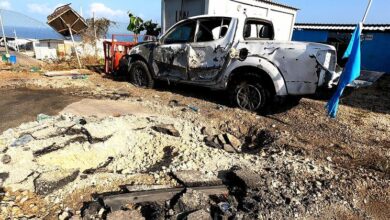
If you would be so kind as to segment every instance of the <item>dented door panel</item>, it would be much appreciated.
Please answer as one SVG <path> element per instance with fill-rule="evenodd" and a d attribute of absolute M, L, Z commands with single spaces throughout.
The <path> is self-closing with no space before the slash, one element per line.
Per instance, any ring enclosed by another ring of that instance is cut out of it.
<path fill-rule="evenodd" d="M 165 45 L 158 46 L 153 54 L 153 58 L 155 62 L 157 70 L 157 76 L 161 77 L 162 76 L 167 76 L 172 77 L 183 80 L 187 80 L 188 78 L 187 72 L 188 62 L 188 44 L 171 44 Z"/>
<path fill-rule="evenodd" d="M 219 18 L 211 18 L 221 23 L 220 27 L 215 28 L 217 31 L 217 36 L 214 40 L 206 42 L 195 42 L 189 44 L 189 53 L 188 60 L 190 81 L 208 81 L 215 80 L 220 74 L 226 64 L 234 37 L 235 29 L 236 31 L 237 22 L 234 18 L 233 20 L 221 17 Z M 197 34 L 198 34 L 202 22 L 206 21 L 208 20 L 198 20 L 198 29 Z M 220 30 L 224 28 L 226 29 L 226 33 L 223 37 Z M 219 37 L 221 39 L 217 39 Z"/>

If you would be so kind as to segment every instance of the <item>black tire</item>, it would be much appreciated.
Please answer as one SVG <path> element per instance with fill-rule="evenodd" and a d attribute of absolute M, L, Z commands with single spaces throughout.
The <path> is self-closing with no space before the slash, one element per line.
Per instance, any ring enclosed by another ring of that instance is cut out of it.
<path fill-rule="evenodd" d="M 271 98 L 271 94 L 269 90 L 262 82 L 261 80 L 256 78 L 257 79 L 246 80 L 242 80 L 237 82 L 233 82 L 230 88 L 230 99 L 233 106 L 246 110 L 253 112 L 264 112 L 268 106 Z"/>
<path fill-rule="evenodd" d="M 130 83 L 131 83 L 136 86 L 142 88 L 153 88 L 154 84 L 154 81 L 146 63 L 142 61 L 138 60 L 131 64 L 130 71 L 129 70 L 130 76 Z"/>

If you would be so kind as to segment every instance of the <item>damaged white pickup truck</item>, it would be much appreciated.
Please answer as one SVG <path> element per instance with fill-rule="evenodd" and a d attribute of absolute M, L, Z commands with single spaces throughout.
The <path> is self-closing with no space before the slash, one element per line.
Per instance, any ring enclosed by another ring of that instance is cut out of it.
<path fill-rule="evenodd" d="M 147 42 L 139 44 L 131 50 L 125 60 L 127 71 L 130 76 L 131 83 L 141 87 L 153 87 L 155 79 L 183 83 L 192 84 L 218 90 L 227 90 L 230 94 L 231 101 L 238 107 L 252 111 L 259 111 L 269 104 L 270 100 L 275 96 L 302 95 L 314 94 L 318 88 L 334 86 L 333 81 L 338 78 L 339 74 L 335 73 L 337 59 L 335 47 L 316 43 L 286 42 L 279 42 L 274 40 L 274 28 L 272 22 L 263 19 L 246 17 L 241 18 L 222 16 L 198 16 L 181 21 L 174 26 L 156 42 Z"/>

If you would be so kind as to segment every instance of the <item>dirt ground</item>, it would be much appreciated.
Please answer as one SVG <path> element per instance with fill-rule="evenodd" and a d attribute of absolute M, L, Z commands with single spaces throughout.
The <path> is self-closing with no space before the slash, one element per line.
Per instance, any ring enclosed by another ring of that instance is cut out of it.
<path fill-rule="evenodd" d="M 60 92 L 47 90 L 32 90 L 24 88 L 20 89 L 2 90 L 0 92 L 0 133 L 7 129 L 12 128 L 18 126 L 23 123 L 31 121 L 36 120 L 38 114 L 56 115 L 58 113 L 65 107 L 71 103 L 72 103 L 77 101 L 81 99 L 73 96 L 64 95 Z"/>
<path fill-rule="evenodd" d="M 92 100 L 110 100 L 114 102 L 125 101 L 134 106 L 143 106 L 135 112 L 145 112 L 170 118 L 183 120 L 193 123 L 205 124 L 210 129 L 234 135 L 244 143 L 250 142 L 261 132 L 268 132 L 282 137 L 279 142 L 285 151 L 301 152 L 304 158 L 320 164 L 330 163 L 338 176 L 348 176 L 346 183 L 341 180 L 336 190 L 344 193 L 345 199 L 354 203 L 353 208 L 346 209 L 331 203 L 318 204 L 316 215 L 306 214 L 307 218 L 335 219 L 390 219 L 390 75 L 385 76 L 372 87 L 354 91 L 350 96 L 343 98 L 337 119 L 329 119 L 325 112 L 325 101 L 305 98 L 298 102 L 292 101 L 276 105 L 270 113 L 264 116 L 229 107 L 225 98 L 225 94 L 195 87 L 181 86 L 170 86 L 160 83 L 154 91 L 136 88 L 123 81 L 115 81 L 109 77 L 93 74 L 86 79 L 54 78 L 45 78 L 38 73 L 7 71 L 2 71 L 0 75 L 0 108 L 1 122 L 0 131 L 17 127 L 21 123 L 36 120 L 36 115 L 40 113 L 55 115 L 68 106 L 76 114 L 80 114 L 80 99 L 87 99 L 86 106 L 95 106 Z M 83 201 L 88 201 L 90 194 L 99 190 L 108 191 L 116 187 L 114 186 L 84 191 L 82 200 L 76 199 L 80 192 L 73 192 L 71 199 L 63 203 L 77 210 Z M 112 109 L 110 115 L 115 117 L 133 113 L 109 108 L 110 103 L 100 109 Z"/>

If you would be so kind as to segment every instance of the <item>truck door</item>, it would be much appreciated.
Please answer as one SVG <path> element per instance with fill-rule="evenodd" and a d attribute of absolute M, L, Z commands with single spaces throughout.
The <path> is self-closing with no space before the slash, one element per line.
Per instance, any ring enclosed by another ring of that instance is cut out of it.
<path fill-rule="evenodd" d="M 189 20 L 179 24 L 168 32 L 161 40 L 161 45 L 158 46 L 153 54 L 153 58 L 156 64 L 158 69 L 157 74 L 160 77 L 168 77 L 174 80 L 188 80 L 188 76 L 187 72 L 188 66 L 189 43 L 193 42 L 196 28 L 196 21 Z"/>
<path fill-rule="evenodd" d="M 234 36 L 233 31 L 232 18 L 214 17 L 210 18 L 202 18 L 197 21 L 198 24 L 194 42 L 189 44 L 189 53 L 188 60 L 189 68 L 188 70 L 190 81 L 214 81 L 222 69 L 227 60 L 232 41 Z"/>

